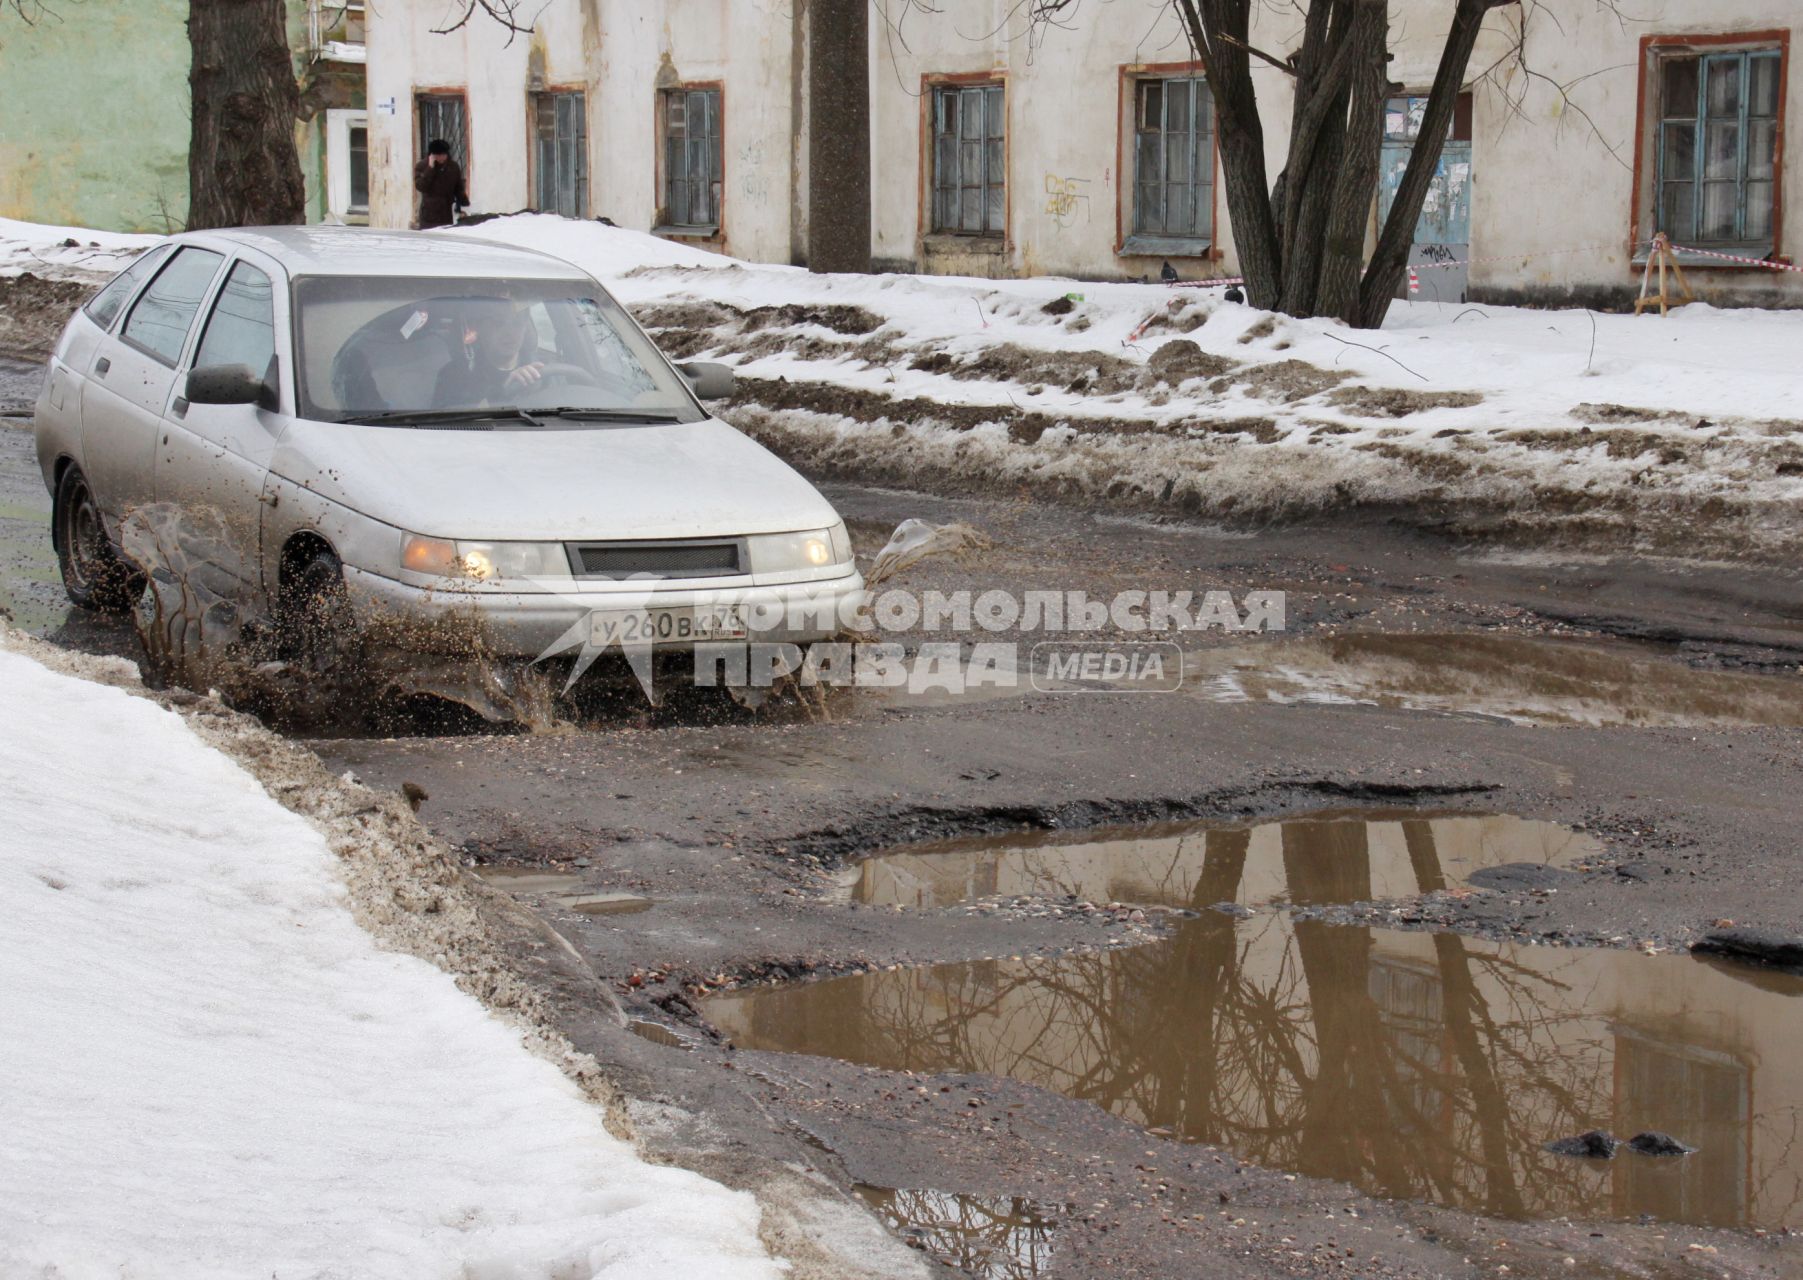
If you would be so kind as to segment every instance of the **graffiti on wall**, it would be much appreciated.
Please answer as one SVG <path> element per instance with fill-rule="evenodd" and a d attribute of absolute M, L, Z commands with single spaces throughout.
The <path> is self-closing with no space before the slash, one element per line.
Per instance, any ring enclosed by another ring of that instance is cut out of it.
<path fill-rule="evenodd" d="M 1087 185 L 1089 180 L 1077 178 L 1066 178 L 1046 173 L 1044 183 L 1047 199 L 1044 207 L 1046 213 L 1061 230 L 1075 223 L 1079 213 L 1086 222 L 1089 217 L 1089 196 L 1080 189 Z"/>

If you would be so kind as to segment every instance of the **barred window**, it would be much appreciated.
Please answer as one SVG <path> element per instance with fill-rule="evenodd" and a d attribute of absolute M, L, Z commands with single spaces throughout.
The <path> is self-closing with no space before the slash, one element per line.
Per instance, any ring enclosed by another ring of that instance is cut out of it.
<path fill-rule="evenodd" d="M 720 221 L 723 161 L 722 146 L 721 95 L 719 89 L 677 89 L 661 91 L 660 99 L 664 146 L 664 197 L 661 224 L 670 227 L 716 230 Z"/>
<path fill-rule="evenodd" d="M 937 87 L 933 93 L 933 198 L 932 225 L 935 232 L 998 236 L 1004 234 L 1006 219 L 1005 89 L 999 85 Z"/>
<path fill-rule="evenodd" d="M 574 218 L 587 217 L 587 149 L 585 95 L 581 92 L 551 92 L 534 94 L 535 147 L 533 160 L 534 176 L 533 209 Z"/>

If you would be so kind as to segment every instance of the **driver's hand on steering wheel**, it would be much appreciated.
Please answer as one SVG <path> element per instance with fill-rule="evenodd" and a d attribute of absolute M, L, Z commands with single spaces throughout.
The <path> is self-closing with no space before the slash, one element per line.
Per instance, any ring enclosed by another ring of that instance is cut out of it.
<path fill-rule="evenodd" d="M 504 387 L 510 391 L 518 391 L 537 385 L 543 374 L 543 365 L 540 361 L 515 368 L 505 380 Z"/>

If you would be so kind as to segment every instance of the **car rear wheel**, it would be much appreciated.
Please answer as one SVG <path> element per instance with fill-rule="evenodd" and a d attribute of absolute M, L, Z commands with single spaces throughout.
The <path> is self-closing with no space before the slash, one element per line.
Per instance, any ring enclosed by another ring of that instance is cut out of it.
<path fill-rule="evenodd" d="M 78 468 L 71 466 L 64 473 L 56 489 L 53 516 L 53 537 L 63 584 L 70 600 L 80 607 L 100 612 L 117 613 L 128 611 L 143 591 L 144 577 L 115 552 L 90 486 Z"/>

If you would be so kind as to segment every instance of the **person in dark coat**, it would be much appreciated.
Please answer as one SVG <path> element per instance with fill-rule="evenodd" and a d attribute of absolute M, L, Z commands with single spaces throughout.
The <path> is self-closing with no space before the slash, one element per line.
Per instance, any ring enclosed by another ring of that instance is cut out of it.
<path fill-rule="evenodd" d="M 423 229 L 453 224 L 455 210 L 468 208 L 469 201 L 461 168 L 451 157 L 449 143 L 443 139 L 435 139 L 429 144 L 427 157 L 415 164 L 414 187 L 420 195 L 418 226 Z"/>

